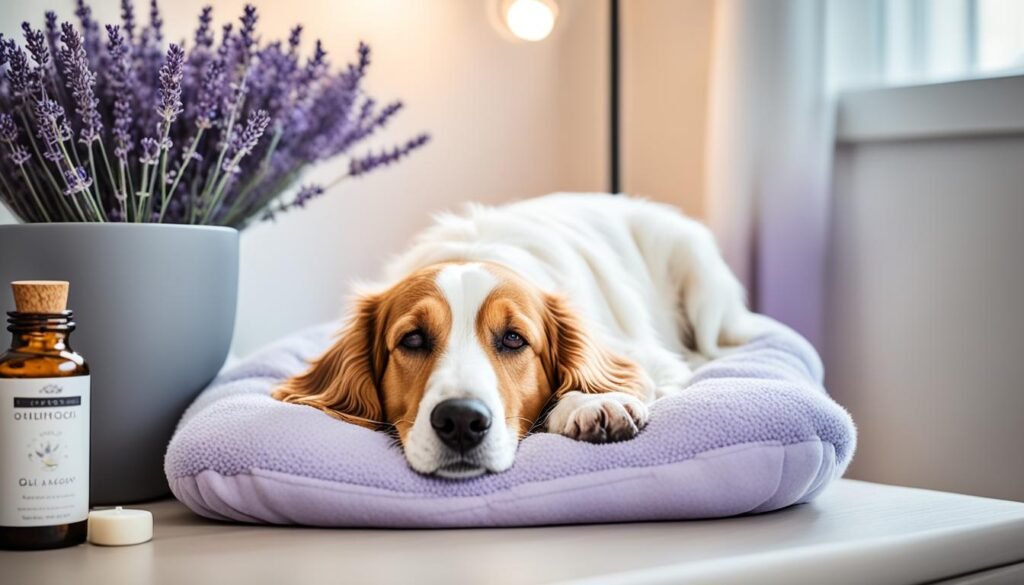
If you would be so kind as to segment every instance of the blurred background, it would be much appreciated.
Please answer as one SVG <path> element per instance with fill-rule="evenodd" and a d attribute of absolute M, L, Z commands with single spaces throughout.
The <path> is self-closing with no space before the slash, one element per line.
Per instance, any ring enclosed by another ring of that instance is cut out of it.
<path fill-rule="evenodd" d="M 408 107 L 382 139 L 430 130 L 433 142 L 395 169 L 346 183 L 308 208 L 243 232 L 239 314 L 232 353 L 241 356 L 295 329 L 338 317 L 351 282 L 376 277 L 383 262 L 429 222 L 430 214 L 472 201 L 496 203 L 558 191 L 621 191 L 670 203 L 712 226 L 731 265 L 747 286 L 753 306 L 797 328 L 823 352 L 828 388 L 860 424 L 860 448 L 848 477 L 1024 500 L 1024 310 L 1024 76 L 1024 1 L 1004 0 L 537 0 L 554 20 L 549 35 L 531 42 L 512 35 L 502 0 L 263 0 L 258 31 L 267 38 L 284 38 L 295 23 L 304 23 L 307 37 L 321 38 L 335 66 L 351 60 L 360 39 L 375 51 L 367 86 L 382 98 L 402 98 Z M 6 0 L 0 8 L 0 33 L 16 35 L 23 19 L 41 26 L 44 9 L 71 16 L 71 0 Z M 184 38 L 193 28 L 204 0 L 178 0 L 162 4 L 168 41 Z M 215 0 L 215 21 L 234 21 L 242 11 L 243 0 Z M 116 0 L 94 0 L 94 16 L 103 23 L 119 19 Z"/>

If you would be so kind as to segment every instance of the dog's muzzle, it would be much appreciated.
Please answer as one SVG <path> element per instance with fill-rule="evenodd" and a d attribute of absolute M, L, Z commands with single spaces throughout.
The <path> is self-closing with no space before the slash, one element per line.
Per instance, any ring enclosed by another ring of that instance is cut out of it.
<path fill-rule="evenodd" d="M 441 442 L 451 449 L 463 455 L 481 444 L 486 436 L 492 422 L 492 414 L 484 402 L 478 399 L 449 399 L 441 402 L 433 409 L 430 418 L 431 425 Z"/>

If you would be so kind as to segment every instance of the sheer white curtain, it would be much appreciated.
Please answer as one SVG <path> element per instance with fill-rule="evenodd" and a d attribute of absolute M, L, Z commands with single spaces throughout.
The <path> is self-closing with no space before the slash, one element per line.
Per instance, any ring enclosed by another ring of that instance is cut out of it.
<path fill-rule="evenodd" d="M 714 6 L 709 95 L 706 197 L 709 223 L 720 239 L 726 257 L 748 287 L 754 307 L 796 328 L 817 345 L 822 339 L 832 156 L 834 150 L 835 94 L 840 89 L 941 81 L 1024 71 L 1024 0 L 715 0 Z"/>
<path fill-rule="evenodd" d="M 817 345 L 822 340 L 822 328 L 834 115 L 828 89 L 827 28 L 827 2 L 815 0 L 718 0 L 715 5 L 709 116 L 707 178 L 709 223 L 721 242 L 725 256 L 747 286 L 755 308 L 794 327 Z"/>

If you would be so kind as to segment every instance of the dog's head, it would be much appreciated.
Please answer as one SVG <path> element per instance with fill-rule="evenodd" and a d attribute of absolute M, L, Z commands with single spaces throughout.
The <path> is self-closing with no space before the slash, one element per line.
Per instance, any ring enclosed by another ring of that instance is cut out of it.
<path fill-rule="evenodd" d="M 456 478 L 506 470 L 512 465 L 518 441 L 536 424 L 547 406 L 567 391 L 600 392 L 637 388 L 641 383 L 636 364 L 601 349 L 565 300 L 544 292 L 501 266 L 475 263 L 445 263 L 419 270 L 384 292 L 363 295 L 356 300 L 353 316 L 338 341 L 303 374 L 286 381 L 273 395 L 283 401 L 313 406 L 341 419 L 370 428 L 395 429 L 410 466 L 418 472 Z"/>

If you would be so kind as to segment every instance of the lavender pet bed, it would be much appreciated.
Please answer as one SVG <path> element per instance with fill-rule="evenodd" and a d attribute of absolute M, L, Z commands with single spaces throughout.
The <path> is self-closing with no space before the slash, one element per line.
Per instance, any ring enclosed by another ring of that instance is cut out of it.
<path fill-rule="evenodd" d="M 512 470 L 462 482 L 420 476 L 410 469 L 389 436 L 338 421 L 313 408 L 276 402 L 268 394 L 278 381 L 305 368 L 305 360 L 325 350 L 337 325 L 325 325 L 288 338 L 229 369 L 212 383 L 186 412 L 167 450 L 165 469 L 173 494 L 195 512 L 210 518 L 245 522 L 346 527 L 481 527 L 707 518 L 769 511 L 812 500 L 847 468 L 855 447 L 855 429 L 847 412 L 828 397 L 821 385 L 822 365 L 811 345 L 790 330 L 779 330 L 699 369 L 685 393 L 655 402 L 647 428 L 635 440 L 605 445 L 588 444 L 545 432 L 529 436 L 521 444 Z"/>

